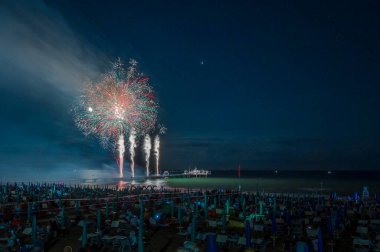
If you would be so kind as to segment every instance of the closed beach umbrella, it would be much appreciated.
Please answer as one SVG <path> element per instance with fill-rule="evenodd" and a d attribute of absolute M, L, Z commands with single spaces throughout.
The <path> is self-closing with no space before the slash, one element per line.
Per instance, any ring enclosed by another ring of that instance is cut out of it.
<path fill-rule="evenodd" d="M 276 217 L 274 213 L 272 215 L 272 232 L 273 236 L 275 236 L 277 232 L 277 228 Z"/>
<path fill-rule="evenodd" d="M 298 241 L 296 244 L 295 249 L 296 252 L 309 252 L 309 249 L 308 244 L 302 241 Z"/>
<path fill-rule="evenodd" d="M 36 215 L 33 215 L 32 224 L 32 238 L 33 242 L 35 242 L 37 238 L 37 228 Z"/>
<path fill-rule="evenodd" d="M 173 220 L 174 216 L 174 201 L 172 200 L 170 201 L 171 213 L 171 217 Z"/>
<path fill-rule="evenodd" d="M 333 239 L 333 226 L 332 221 L 333 220 L 329 219 L 327 224 L 328 234 L 329 240 L 332 241 Z"/>
<path fill-rule="evenodd" d="M 217 251 L 215 243 L 215 234 L 209 234 L 208 237 L 208 252 L 215 252 Z"/>
<path fill-rule="evenodd" d="M 61 212 L 61 227 L 63 228 L 65 225 L 65 211 L 64 207 L 62 207 Z"/>
<path fill-rule="evenodd" d="M 182 226 L 182 211 L 181 206 L 178 206 L 178 222 L 179 226 Z"/>
<path fill-rule="evenodd" d="M 116 202 L 113 202 L 112 205 L 112 211 L 115 212 L 117 211 L 117 207 Z"/>
<path fill-rule="evenodd" d="M 204 206 L 205 216 L 206 220 L 208 216 L 208 209 L 207 200 L 207 196 L 205 192 L 204 195 Z"/>
<path fill-rule="evenodd" d="M 244 216 L 245 216 L 246 205 L 246 201 L 245 196 L 242 201 L 242 208 Z"/>
<path fill-rule="evenodd" d="M 107 221 L 109 218 L 109 205 L 107 201 L 106 206 L 106 212 L 105 213 L 106 217 L 105 215 Z"/>
<path fill-rule="evenodd" d="M 30 203 L 28 203 L 27 221 L 30 223 L 31 219 L 32 208 Z"/>
<path fill-rule="evenodd" d="M 143 252 L 144 248 L 143 243 L 143 231 L 144 213 L 144 207 L 142 198 L 140 198 L 140 213 L 139 224 L 138 241 L 138 252 Z"/>
<path fill-rule="evenodd" d="M 191 226 L 191 241 L 194 242 L 195 240 L 195 236 L 196 222 L 196 218 L 197 217 L 193 216 Z"/>
<path fill-rule="evenodd" d="M 99 233 L 101 229 L 101 213 L 100 209 L 97 209 L 97 229 Z"/>
<path fill-rule="evenodd" d="M 321 228 L 319 226 L 318 231 L 318 252 L 323 252 L 323 237 Z"/>
<path fill-rule="evenodd" d="M 225 214 L 223 214 L 222 219 L 222 229 L 225 230 L 226 230 L 227 224 L 227 219 Z"/>
<path fill-rule="evenodd" d="M 300 194 L 298 192 L 297 197 L 297 202 L 299 205 L 300 201 Z"/>
<path fill-rule="evenodd" d="M 226 215 L 228 218 L 229 214 L 229 199 L 227 199 L 225 205 L 225 209 Z"/>
<path fill-rule="evenodd" d="M 198 214 L 198 199 L 196 199 L 196 202 L 194 208 L 195 206 L 195 215 L 197 218 Z"/>
<path fill-rule="evenodd" d="M 79 202 L 77 199 L 75 202 L 75 209 L 77 213 L 78 215 L 80 211 Z"/>
<path fill-rule="evenodd" d="M 84 248 L 86 246 L 87 242 L 87 225 L 86 221 L 83 221 L 82 230 L 82 247 Z"/>
<path fill-rule="evenodd" d="M 245 230 L 246 242 L 246 246 L 247 248 L 251 248 L 252 244 L 251 243 L 251 231 L 250 222 L 251 221 L 247 220 L 245 222 Z"/>
<path fill-rule="evenodd" d="M 291 222 L 290 215 L 290 211 L 288 210 L 286 210 L 286 220 L 288 225 L 290 226 Z"/>
<path fill-rule="evenodd" d="M 358 192 L 355 192 L 354 195 L 354 199 L 357 204 L 359 197 Z"/>

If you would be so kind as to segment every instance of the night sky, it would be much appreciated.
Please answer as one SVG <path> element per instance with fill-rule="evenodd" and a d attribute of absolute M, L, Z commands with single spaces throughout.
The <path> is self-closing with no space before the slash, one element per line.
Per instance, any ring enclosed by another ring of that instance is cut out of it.
<path fill-rule="evenodd" d="M 183 169 L 192 166 L 209 169 L 235 169 L 239 163 L 243 169 L 379 169 L 380 161 L 380 86 L 379 68 L 380 64 L 380 3 L 376 1 L 98 1 L 9 1 L 0 2 L 0 176 L 5 177 L 13 173 L 43 171 L 74 171 L 82 169 L 100 169 L 117 172 L 117 166 L 112 151 L 102 149 L 97 139 L 84 136 L 76 127 L 72 118 L 71 109 L 86 82 L 98 80 L 119 56 L 126 63 L 131 57 L 139 61 L 139 70 L 150 77 L 160 105 L 160 120 L 168 129 L 161 141 L 161 169 Z M 136 164 L 144 166 L 139 146 Z"/>

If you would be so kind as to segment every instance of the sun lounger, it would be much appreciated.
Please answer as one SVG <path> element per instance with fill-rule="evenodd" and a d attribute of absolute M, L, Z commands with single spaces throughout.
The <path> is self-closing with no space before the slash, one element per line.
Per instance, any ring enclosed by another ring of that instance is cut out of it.
<path fill-rule="evenodd" d="M 33 228 L 29 227 L 27 228 L 26 228 L 23 230 L 23 234 L 28 235 L 30 235 L 32 233 L 32 229 Z"/>
<path fill-rule="evenodd" d="M 256 239 L 252 239 L 252 242 L 256 251 L 266 251 L 266 245 L 267 245 L 264 239 L 262 238 L 254 238 Z"/>
<path fill-rule="evenodd" d="M 318 233 L 318 230 L 316 229 L 308 229 L 310 228 L 306 229 L 307 236 L 310 238 L 314 238 L 317 237 Z"/>
<path fill-rule="evenodd" d="M 375 242 L 376 241 L 380 242 L 380 234 L 376 234 L 375 238 Z"/>
<path fill-rule="evenodd" d="M 353 241 L 353 249 L 356 251 L 370 251 L 371 243 L 370 241 L 365 239 L 355 238 Z"/>
<path fill-rule="evenodd" d="M 358 223 L 360 226 L 364 226 L 368 225 L 368 220 L 359 220 Z"/>
<path fill-rule="evenodd" d="M 119 226 L 119 221 L 112 221 L 111 224 L 111 228 L 118 228 Z"/>
<path fill-rule="evenodd" d="M 263 225 L 255 224 L 253 227 L 254 231 L 257 232 L 264 232 L 264 226 Z"/>
<path fill-rule="evenodd" d="M 305 211 L 305 216 L 313 216 L 314 214 L 314 212 L 312 211 Z"/>
<path fill-rule="evenodd" d="M 216 228 L 217 226 L 217 222 L 213 220 L 209 220 L 208 223 L 209 227 L 211 227 Z"/>
<path fill-rule="evenodd" d="M 218 234 L 216 238 L 216 242 L 219 244 L 226 244 L 228 236 L 226 235 L 224 235 Z"/>
<path fill-rule="evenodd" d="M 244 237 L 239 237 L 237 243 L 238 246 L 246 246 L 246 237 L 242 236 Z"/>
<path fill-rule="evenodd" d="M 98 236 L 98 235 L 94 233 L 90 233 L 88 234 L 87 235 L 87 239 L 90 239 Z M 82 236 L 80 236 L 78 240 L 78 241 L 82 241 Z"/>
<path fill-rule="evenodd" d="M 359 225 L 356 229 L 356 233 L 360 235 L 361 236 L 367 236 L 368 234 L 368 227 L 360 226 Z"/>

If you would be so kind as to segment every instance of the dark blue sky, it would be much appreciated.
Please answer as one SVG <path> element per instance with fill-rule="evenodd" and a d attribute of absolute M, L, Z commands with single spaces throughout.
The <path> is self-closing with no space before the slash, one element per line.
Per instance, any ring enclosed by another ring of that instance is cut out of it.
<path fill-rule="evenodd" d="M 71 1 L 24 2 L 4 1 L 0 4 L 0 140 L 0 172 L 5 174 L 9 167 L 47 170 L 116 167 L 112 152 L 102 149 L 95 139 L 84 137 L 75 127 L 70 114 L 70 109 L 85 82 L 97 79 L 117 56 L 126 61 L 134 57 L 140 64 L 140 70 L 150 77 L 160 103 L 160 118 L 169 130 L 162 139 L 161 162 L 163 168 L 186 168 L 191 164 L 202 168 L 233 169 L 240 163 L 244 169 L 378 169 L 380 164 L 379 74 L 380 38 L 379 19 L 380 4 L 375 1 L 140 1 Z"/>

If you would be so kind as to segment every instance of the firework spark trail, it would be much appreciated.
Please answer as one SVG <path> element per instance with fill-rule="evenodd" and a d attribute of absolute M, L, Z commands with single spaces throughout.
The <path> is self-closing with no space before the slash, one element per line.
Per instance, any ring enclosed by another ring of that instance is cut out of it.
<path fill-rule="evenodd" d="M 123 176 L 123 165 L 125 149 L 124 139 L 124 135 L 120 134 L 119 137 L 118 144 L 119 160 L 118 159 L 119 167 L 119 172 L 121 179 Z"/>
<path fill-rule="evenodd" d="M 132 129 L 129 136 L 129 141 L 130 145 L 129 147 L 130 157 L 131 165 L 130 163 L 131 171 L 131 176 L 134 177 L 134 168 L 135 164 L 134 161 L 135 153 L 135 149 L 137 145 L 136 144 L 136 133 L 135 129 L 132 128 Z"/>
<path fill-rule="evenodd" d="M 127 136 L 131 145 L 130 149 L 132 177 L 134 176 L 134 153 L 136 145 L 136 137 L 143 136 L 152 130 L 156 124 L 158 106 L 155 100 L 152 87 L 148 84 L 148 78 L 143 76 L 136 71 L 137 62 L 133 60 L 130 61 L 130 66 L 127 71 L 124 68 L 120 60 L 113 64 L 113 70 L 106 74 L 99 83 L 88 85 L 84 91 L 81 101 L 78 107 L 74 108 L 75 122 L 85 135 L 94 135 L 99 138 L 103 146 L 107 147 L 116 145 L 119 155 L 118 159 L 120 171 L 120 176 L 122 176 L 123 153 L 125 149 L 121 148 L 119 142 Z"/>
<path fill-rule="evenodd" d="M 155 162 L 156 176 L 159 176 L 159 154 L 160 142 L 159 135 L 156 135 L 154 139 L 154 152 Z"/>
<path fill-rule="evenodd" d="M 149 163 L 151 148 L 151 139 L 149 135 L 146 135 L 144 139 L 144 143 L 143 148 L 145 156 L 146 170 L 146 176 L 149 176 Z"/>

